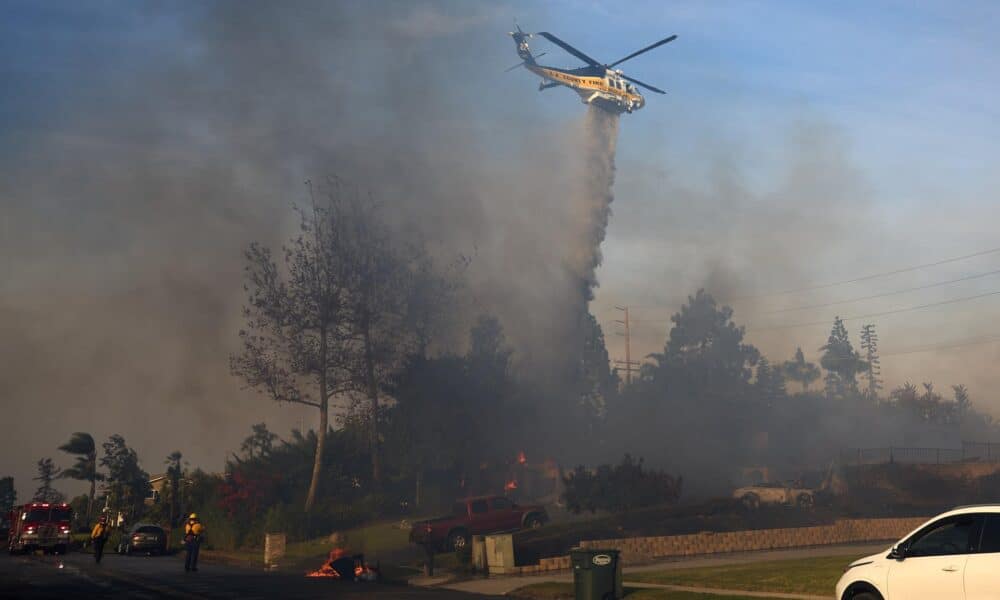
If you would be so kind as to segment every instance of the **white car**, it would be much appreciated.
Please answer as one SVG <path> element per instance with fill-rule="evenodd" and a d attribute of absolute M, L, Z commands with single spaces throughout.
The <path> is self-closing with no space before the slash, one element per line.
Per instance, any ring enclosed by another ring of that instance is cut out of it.
<path fill-rule="evenodd" d="M 791 506 L 810 507 L 814 505 L 814 490 L 795 485 L 793 481 L 784 484 L 776 483 L 765 483 L 739 488 L 733 491 L 732 497 L 738 500 L 748 509 L 755 510 L 762 505 L 771 505 L 778 504 Z"/>
<path fill-rule="evenodd" d="M 836 586 L 836 600 L 1000 600 L 1000 504 L 961 507 L 944 513 L 930 520 L 885 551 L 857 560 L 850 564 Z"/>

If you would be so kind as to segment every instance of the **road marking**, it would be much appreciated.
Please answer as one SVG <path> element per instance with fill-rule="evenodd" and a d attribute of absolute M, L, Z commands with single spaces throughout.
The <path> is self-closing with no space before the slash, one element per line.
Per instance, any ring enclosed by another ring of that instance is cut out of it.
<path fill-rule="evenodd" d="M 752 591 L 746 590 L 711 588 L 665 584 L 644 583 L 624 581 L 623 585 L 630 587 L 654 589 L 664 589 L 674 591 L 690 592 L 714 595 L 731 596 L 735 595 L 758 598 L 776 598 L 792 600 L 832 600 L 834 596 L 824 596 L 804 594 L 773 592 Z"/>

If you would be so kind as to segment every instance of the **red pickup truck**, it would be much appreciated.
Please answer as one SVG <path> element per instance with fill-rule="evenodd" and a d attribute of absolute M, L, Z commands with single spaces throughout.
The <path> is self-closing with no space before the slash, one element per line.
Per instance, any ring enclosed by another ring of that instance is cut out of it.
<path fill-rule="evenodd" d="M 409 536 L 410 541 L 434 550 L 461 550 L 469 543 L 471 536 L 512 531 L 524 528 L 538 528 L 548 521 L 548 515 L 542 506 L 519 506 L 504 496 L 482 496 L 469 498 L 455 502 L 451 515 L 414 523 Z"/>

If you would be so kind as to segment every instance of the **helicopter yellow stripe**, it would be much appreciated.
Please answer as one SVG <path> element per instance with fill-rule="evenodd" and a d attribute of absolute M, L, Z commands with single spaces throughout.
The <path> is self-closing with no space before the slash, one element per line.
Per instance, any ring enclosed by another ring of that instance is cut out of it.
<path fill-rule="evenodd" d="M 547 79 L 578 89 L 599 91 L 633 100 L 637 100 L 639 96 L 627 93 L 617 88 L 609 86 L 604 78 L 596 77 L 588 77 L 576 76 L 538 66 L 528 67 L 537 74 Z"/>

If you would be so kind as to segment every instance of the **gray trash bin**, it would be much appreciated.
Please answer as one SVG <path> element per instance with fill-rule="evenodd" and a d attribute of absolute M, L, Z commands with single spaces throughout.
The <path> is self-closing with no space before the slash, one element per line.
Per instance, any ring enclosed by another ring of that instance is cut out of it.
<path fill-rule="evenodd" d="M 617 600 L 623 598 L 623 591 L 621 567 L 618 550 L 612 549 L 581 549 L 577 548 L 570 551 L 574 577 L 575 600 Z"/>

